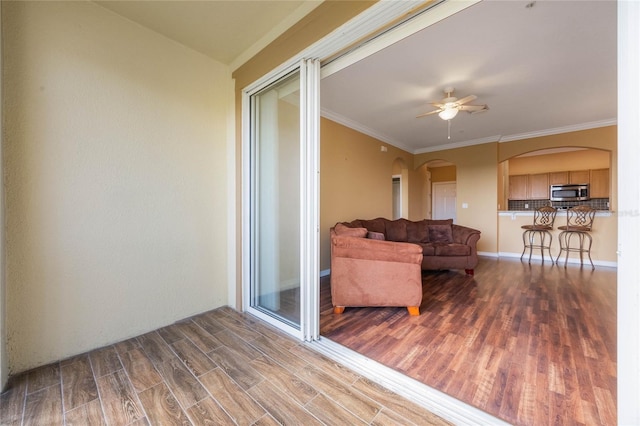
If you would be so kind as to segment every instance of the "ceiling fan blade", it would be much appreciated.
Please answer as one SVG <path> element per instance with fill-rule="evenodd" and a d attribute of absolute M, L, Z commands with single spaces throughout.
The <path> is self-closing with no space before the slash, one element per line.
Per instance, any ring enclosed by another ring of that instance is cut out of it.
<path fill-rule="evenodd" d="M 434 114 L 441 112 L 441 110 L 436 110 L 428 112 L 416 116 L 416 118 L 418 118 Z"/>
<path fill-rule="evenodd" d="M 438 108 L 444 108 L 445 104 L 440 101 L 431 101 L 433 102 L 429 102 L 429 104 L 434 106 Z"/>
<path fill-rule="evenodd" d="M 484 111 L 489 109 L 487 105 L 463 105 L 457 108 L 460 110 L 465 111 L 466 111 L 471 113 Z"/>
<path fill-rule="evenodd" d="M 455 103 L 459 105 L 463 105 L 464 104 L 472 101 L 478 98 L 474 95 L 470 95 L 456 101 Z"/>

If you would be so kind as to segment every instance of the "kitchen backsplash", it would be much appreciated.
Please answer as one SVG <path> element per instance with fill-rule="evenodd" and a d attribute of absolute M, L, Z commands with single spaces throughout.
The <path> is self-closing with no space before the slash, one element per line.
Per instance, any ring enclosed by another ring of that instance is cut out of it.
<path fill-rule="evenodd" d="M 548 200 L 509 200 L 508 205 L 508 210 L 522 211 L 531 210 L 535 210 L 541 207 L 551 205 L 559 209 L 565 209 L 579 205 L 587 205 L 598 210 L 609 210 L 609 198 L 595 198 L 587 201 L 565 201 L 551 202 Z"/>

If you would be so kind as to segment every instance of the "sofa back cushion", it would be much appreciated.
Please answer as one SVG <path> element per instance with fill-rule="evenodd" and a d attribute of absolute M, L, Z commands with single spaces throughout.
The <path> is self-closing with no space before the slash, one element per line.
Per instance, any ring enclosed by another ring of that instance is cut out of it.
<path fill-rule="evenodd" d="M 404 219 L 399 219 L 386 222 L 386 231 L 385 233 L 387 240 L 399 242 L 407 242 L 407 221 Z"/>
<path fill-rule="evenodd" d="M 452 229 L 451 225 L 440 224 L 436 225 L 429 225 L 429 241 L 433 243 L 453 243 Z"/>
<path fill-rule="evenodd" d="M 407 235 L 407 241 L 411 243 L 429 243 L 429 235 L 427 223 L 427 219 L 415 222 L 411 221 L 407 221 L 406 225 Z"/>
<path fill-rule="evenodd" d="M 368 231 L 373 232 L 385 233 L 385 225 L 386 219 L 380 218 L 375 218 L 377 219 L 367 220 L 359 220 L 363 227 L 367 229 Z"/>
<path fill-rule="evenodd" d="M 425 219 L 425 220 L 427 223 L 427 225 L 452 225 L 453 223 L 453 219 L 436 220 L 430 219 Z"/>

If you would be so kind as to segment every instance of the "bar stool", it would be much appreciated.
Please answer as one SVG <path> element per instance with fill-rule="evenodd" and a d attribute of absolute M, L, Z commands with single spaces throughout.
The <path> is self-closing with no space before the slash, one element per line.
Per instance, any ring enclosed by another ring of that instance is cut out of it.
<path fill-rule="evenodd" d="M 588 206 L 576 206 L 567 210 L 567 225 L 558 227 L 558 229 L 562 231 L 559 235 L 560 249 L 556 262 L 557 263 L 563 251 L 566 252 L 565 263 L 566 268 L 569 252 L 578 252 L 580 255 L 580 263 L 583 264 L 583 253 L 587 253 L 593 270 L 595 268 L 590 255 L 592 243 L 592 238 L 590 234 L 595 216 L 596 210 Z M 575 237 L 578 242 L 578 246 L 571 247 L 571 240 Z M 588 246 L 584 246 L 588 240 Z"/>
<path fill-rule="evenodd" d="M 534 220 L 532 225 L 524 225 L 520 227 L 524 229 L 523 234 L 523 240 L 524 248 L 520 259 L 522 259 L 528 247 L 529 250 L 529 264 L 534 247 L 541 249 L 542 261 L 544 263 L 544 249 L 547 249 L 552 262 L 553 262 L 553 258 L 550 249 L 552 241 L 552 235 L 549 231 L 553 230 L 553 226 L 557 211 L 556 207 L 545 206 L 534 210 Z M 538 244 L 534 243 L 537 235 L 540 243 Z M 550 241 L 547 242 L 547 236 Z"/>

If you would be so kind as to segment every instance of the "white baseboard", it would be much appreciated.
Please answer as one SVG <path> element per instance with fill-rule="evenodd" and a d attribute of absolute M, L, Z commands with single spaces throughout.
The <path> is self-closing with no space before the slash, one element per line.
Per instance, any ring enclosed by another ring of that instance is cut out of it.
<path fill-rule="evenodd" d="M 593 263 L 595 266 L 612 267 L 617 267 L 617 262 L 604 261 L 593 259 Z M 496 257 L 515 258 L 520 258 L 523 253 L 503 252 L 499 252 Z M 580 259 L 573 257 L 569 257 L 567 264 L 580 264 Z M 531 256 L 531 260 L 542 261 L 542 256 L 538 254 L 534 254 Z M 583 264 L 585 265 L 589 265 L 589 261 L 587 256 L 585 256 Z M 559 265 L 564 265 L 564 255 L 559 260 Z M 526 254 L 521 258 L 524 260 L 528 260 L 528 253 L 524 253 Z M 545 256 L 545 260 L 549 260 L 548 256 Z M 553 258 L 555 261 L 555 256 Z"/>

